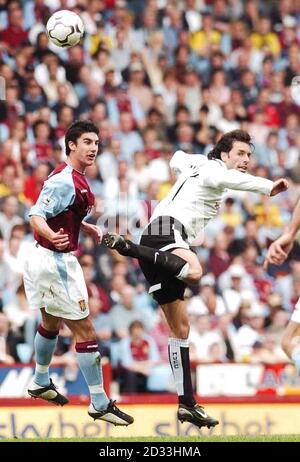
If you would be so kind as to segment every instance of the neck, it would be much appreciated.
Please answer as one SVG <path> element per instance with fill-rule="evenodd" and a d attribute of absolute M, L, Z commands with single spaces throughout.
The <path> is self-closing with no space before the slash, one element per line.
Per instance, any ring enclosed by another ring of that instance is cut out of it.
<path fill-rule="evenodd" d="M 82 166 L 80 162 L 76 159 L 72 158 L 69 156 L 67 160 L 65 162 L 75 170 L 79 172 L 80 173 L 85 174 L 86 167 Z"/>

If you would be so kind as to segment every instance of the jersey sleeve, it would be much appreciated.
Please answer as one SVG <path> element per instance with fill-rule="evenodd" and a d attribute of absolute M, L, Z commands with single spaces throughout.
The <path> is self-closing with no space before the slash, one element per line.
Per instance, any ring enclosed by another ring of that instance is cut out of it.
<path fill-rule="evenodd" d="M 204 182 L 205 186 L 209 186 L 215 188 L 220 188 L 218 187 L 233 189 L 233 190 L 250 191 L 263 194 L 270 195 L 273 187 L 273 182 L 270 180 L 261 177 L 257 177 L 246 173 L 241 172 L 235 169 L 227 169 L 220 166 L 216 166 L 213 170 L 208 168 L 206 174 L 204 177 Z"/>
<path fill-rule="evenodd" d="M 188 154 L 181 150 L 177 150 L 173 155 L 169 163 L 171 169 L 178 175 L 184 172 L 188 171 L 190 175 L 196 172 L 199 168 L 207 163 L 207 159 L 206 156 L 199 154 Z"/>
<path fill-rule="evenodd" d="M 35 215 L 40 216 L 47 220 L 58 215 L 67 209 L 71 205 L 72 205 L 75 199 L 75 187 L 71 175 L 67 175 L 57 174 L 50 178 L 45 182 L 38 199 L 35 205 L 30 209 L 29 216 L 33 216 Z"/>

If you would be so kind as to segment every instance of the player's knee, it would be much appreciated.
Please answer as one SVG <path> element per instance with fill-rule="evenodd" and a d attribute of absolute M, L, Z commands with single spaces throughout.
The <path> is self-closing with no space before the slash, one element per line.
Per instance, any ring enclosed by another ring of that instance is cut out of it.
<path fill-rule="evenodd" d="M 201 266 L 199 265 L 200 266 L 192 267 L 190 270 L 188 274 L 188 283 L 191 284 L 198 284 L 202 276 L 203 272 Z"/>
<path fill-rule="evenodd" d="M 96 335 L 93 329 L 85 331 L 83 331 L 81 332 L 81 336 L 82 340 L 81 341 L 87 342 L 96 340 Z"/>
<path fill-rule="evenodd" d="M 84 342 L 95 341 L 96 339 L 96 334 L 94 329 L 92 325 L 89 325 L 89 322 L 84 325 L 78 326 L 77 325 L 75 330 L 73 330 L 74 335 L 75 334 L 77 343 L 78 342 Z"/>
<path fill-rule="evenodd" d="M 54 331 L 58 331 L 60 328 L 61 321 L 51 320 L 44 320 L 43 318 L 42 327 L 48 331 L 52 332 Z"/>

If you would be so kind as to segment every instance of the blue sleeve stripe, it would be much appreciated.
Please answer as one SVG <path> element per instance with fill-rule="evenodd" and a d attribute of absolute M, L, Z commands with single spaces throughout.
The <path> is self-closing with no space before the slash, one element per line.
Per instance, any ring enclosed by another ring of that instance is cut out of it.
<path fill-rule="evenodd" d="M 30 209 L 29 216 L 38 215 L 48 219 L 56 216 L 68 209 L 68 207 L 74 203 L 76 194 L 72 174 L 71 175 L 72 169 L 66 168 L 63 171 L 49 178 L 44 184 L 43 188 L 35 205 Z"/>

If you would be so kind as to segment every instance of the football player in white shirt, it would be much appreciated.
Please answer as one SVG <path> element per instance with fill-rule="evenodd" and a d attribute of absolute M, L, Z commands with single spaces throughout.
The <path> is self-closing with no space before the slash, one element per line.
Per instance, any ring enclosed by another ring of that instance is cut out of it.
<path fill-rule="evenodd" d="M 218 424 L 217 420 L 207 415 L 203 408 L 196 403 L 193 393 L 190 370 L 188 338 L 189 332 L 188 316 L 184 302 L 184 292 L 187 284 L 198 284 L 202 274 L 202 269 L 197 257 L 189 246 L 201 245 L 205 226 L 218 212 L 224 191 L 228 188 L 239 190 L 256 192 L 273 196 L 287 189 L 289 184 L 284 178 L 273 182 L 267 179 L 252 176 L 246 173 L 250 159 L 252 146 L 250 135 L 243 130 L 235 130 L 222 136 L 207 158 L 201 155 L 190 155 L 178 150 L 170 160 L 170 165 L 179 175 L 177 180 L 166 197 L 157 205 L 147 227 L 143 232 L 139 246 L 119 235 L 111 233 L 104 235 L 103 242 L 107 247 L 117 250 L 120 254 L 137 258 L 144 274 L 150 285 L 149 292 L 157 302 L 161 305 L 171 330 L 171 336 L 169 340 L 169 356 L 179 400 L 178 418 L 181 422 L 188 421 L 200 427 L 205 426 L 210 427 Z"/>

